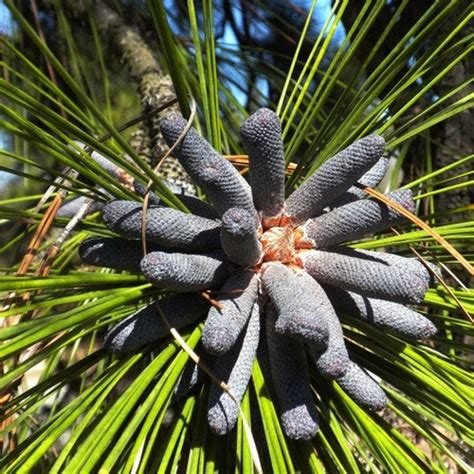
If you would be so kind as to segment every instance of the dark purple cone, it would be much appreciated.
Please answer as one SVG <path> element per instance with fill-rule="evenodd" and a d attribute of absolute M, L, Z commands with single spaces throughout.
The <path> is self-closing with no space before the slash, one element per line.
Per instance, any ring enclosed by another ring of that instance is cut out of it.
<path fill-rule="evenodd" d="M 378 327 L 389 329 L 405 337 L 416 339 L 422 339 L 427 338 L 435 334 L 437 330 L 435 326 L 429 319 L 415 311 L 412 310 L 401 304 L 379 299 L 368 298 L 353 292 L 349 292 L 336 287 L 325 287 L 325 290 L 329 296 L 337 311 L 346 313 L 349 316 L 359 318 Z"/>
<path fill-rule="evenodd" d="M 373 188 L 378 186 L 384 177 L 388 169 L 389 159 L 383 156 L 379 159 L 375 165 L 360 178 L 358 182 L 363 185 Z M 361 189 L 355 186 L 352 186 L 331 204 L 331 207 L 336 207 L 361 199 L 368 197 L 368 195 Z"/>
<path fill-rule="evenodd" d="M 261 108 L 251 115 L 244 123 L 241 128 L 241 134 L 245 148 L 248 152 L 249 160 L 250 180 L 254 204 L 257 210 L 262 213 L 263 217 L 274 217 L 282 214 L 285 198 L 285 170 L 284 153 L 280 122 L 276 114 L 268 108 Z"/>
<path fill-rule="evenodd" d="M 323 310 L 328 323 L 329 331 L 329 337 L 327 347 L 324 351 L 319 350 L 310 345 L 318 371 L 327 378 L 334 379 L 342 375 L 348 368 L 350 361 L 348 353 L 345 345 L 342 328 L 340 322 L 330 301 L 324 289 L 313 279 L 314 284 L 312 291 L 314 298 L 318 300 L 320 308 Z"/>
<path fill-rule="evenodd" d="M 251 376 L 252 367 L 256 354 L 259 341 L 260 329 L 260 320 L 258 303 L 255 303 L 245 333 L 232 350 L 217 358 L 214 368 L 214 372 L 219 379 L 224 381 L 228 385 L 231 392 L 237 401 L 238 405 L 234 402 L 230 396 L 214 383 L 210 387 L 208 405 L 208 422 L 213 432 L 220 435 L 227 434 L 234 426 L 237 420 L 239 412 L 239 406 L 246 390 Z"/>
<path fill-rule="evenodd" d="M 195 129 L 191 128 L 181 142 L 174 150 L 174 154 L 195 183 L 202 188 L 208 198 L 221 216 L 231 207 L 237 207 L 245 209 L 251 213 L 255 213 L 249 186 L 231 163 L 218 154 L 206 140 L 199 135 Z M 168 145 L 172 146 L 186 127 L 186 120 L 178 115 L 169 115 L 162 120 L 160 124 L 161 130 Z"/>
<path fill-rule="evenodd" d="M 247 322 L 257 297 L 258 289 L 258 277 L 254 272 L 248 271 L 237 271 L 228 279 L 219 292 L 216 298 L 223 306 L 223 308 L 211 307 L 202 332 L 202 341 L 205 348 L 210 352 L 214 354 L 223 354 L 233 347 Z"/>
<path fill-rule="evenodd" d="M 78 196 L 64 203 L 59 209 L 55 217 L 63 217 L 70 218 L 74 217 L 81 208 L 90 198 L 83 196 Z M 95 202 L 89 210 L 88 209 L 87 215 L 102 209 L 103 203 L 99 202 Z"/>
<path fill-rule="evenodd" d="M 142 259 L 141 266 L 142 273 L 157 287 L 178 291 L 192 291 L 209 289 L 224 282 L 228 275 L 229 271 L 229 264 L 225 259 L 223 255 L 219 253 L 198 255 L 178 253 L 151 252 Z"/>
<path fill-rule="evenodd" d="M 104 346 L 118 353 L 131 353 L 139 351 L 142 347 L 149 343 L 159 340 L 170 335 L 169 330 L 156 306 L 156 303 L 147 306 L 116 324 L 113 328 L 109 330 L 104 339 Z M 172 296 L 158 303 L 161 310 L 169 322 L 171 326 L 179 330 L 197 321 L 205 314 L 209 307 L 209 304 L 194 294 L 181 294 Z"/>
<path fill-rule="evenodd" d="M 218 216 L 212 207 L 206 202 L 196 197 L 185 194 L 183 191 L 174 193 L 186 207 L 191 214 L 209 219 L 216 219 Z M 134 191 L 140 196 L 144 198 L 146 187 L 138 181 L 134 181 Z M 163 206 L 163 204 L 158 196 L 154 192 L 149 192 L 149 205 L 158 205 Z M 171 187 L 171 183 L 165 182 L 169 188 Z"/>
<path fill-rule="evenodd" d="M 267 343 L 271 374 L 274 388 L 277 396 L 281 414 L 281 421 L 284 432 L 290 438 L 300 440 L 308 440 L 315 436 L 318 429 L 318 418 L 315 408 L 315 401 L 311 391 L 310 379 L 304 347 L 301 341 L 276 333 L 275 328 L 276 318 L 275 309 L 271 307 L 271 304 L 267 304 L 265 310 L 266 339 Z"/>
<path fill-rule="evenodd" d="M 217 221 L 189 214 L 170 208 L 160 206 L 147 208 L 146 217 L 146 237 L 148 242 L 156 243 L 164 247 L 198 251 L 220 248 L 220 225 Z M 129 239 L 140 239 L 142 234 L 142 204 L 131 201 L 112 201 L 103 208 L 103 218 L 109 228 L 114 231 Z"/>
<path fill-rule="evenodd" d="M 262 274 L 262 283 L 266 294 L 275 307 L 278 317 L 276 324 L 276 331 L 280 334 L 296 337 L 301 337 L 305 341 L 314 343 L 319 348 L 325 348 L 329 337 L 328 323 L 325 312 L 320 308 L 319 301 L 313 295 L 314 284 L 310 277 L 304 272 L 296 273 L 280 263 L 271 263 L 265 264 Z"/>
<path fill-rule="evenodd" d="M 404 222 L 405 217 L 379 200 L 365 199 L 346 204 L 316 218 L 308 220 L 304 225 L 307 236 L 315 242 L 317 248 L 325 248 L 361 238 L 369 234 L 373 234 Z M 414 209 L 411 190 L 399 190 L 386 195 L 412 212 Z"/>
<path fill-rule="evenodd" d="M 296 190 L 290 196 L 287 201 L 286 213 L 294 219 L 295 223 L 301 224 L 310 218 L 315 216 L 343 193 L 380 159 L 384 151 L 385 141 L 381 136 L 371 135 L 357 141 L 328 160 L 322 165 Z"/>
<path fill-rule="evenodd" d="M 342 389 L 357 403 L 364 408 L 370 411 L 378 411 L 384 409 L 386 406 L 388 401 L 384 392 L 376 382 L 361 368 L 351 360 L 348 370 L 340 377 L 337 380 Z"/>
<path fill-rule="evenodd" d="M 340 252 L 310 251 L 304 255 L 304 269 L 319 282 L 324 283 L 373 298 L 387 299 L 398 302 L 410 302 L 417 303 L 422 300 L 428 288 L 429 281 L 414 274 L 408 269 L 388 264 L 346 249 Z"/>
<path fill-rule="evenodd" d="M 225 212 L 222 218 L 222 224 L 220 236 L 220 240 L 222 248 L 230 260 L 244 267 L 249 267 L 258 263 L 262 254 L 262 247 L 259 241 L 258 236 L 255 219 L 253 215 L 244 209 L 232 208 Z"/>
<path fill-rule="evenodd" d="M 387 264 L 410 272 L 415 275 L 423 281 L 428 283 L 429 287 L 437 281 L 433 273 L 434 273 L 441 277 L 441 271 L 436 265 L 431 262 L 426 262 L 430 270 L 416 257 L 407 257 L 385 252 L 378 252 L 374 251 L 357 249 L 358 250 L 345 249 L 341 249 L 343 252 L 356 253 L 371 259 L 382 262 Z"/>
<path fill-rule="evenodd" d="M 116 270 L 123 270 L 133 272 L 140 272 L 140 263 L 143 256 L 143 250 L 140 242 L 133 242 L 118 238 L 105 238 L 95 237 L 84 240 L 80 245 L 79 254 L 82 262 L 97 266 L 112 268 Z"/>

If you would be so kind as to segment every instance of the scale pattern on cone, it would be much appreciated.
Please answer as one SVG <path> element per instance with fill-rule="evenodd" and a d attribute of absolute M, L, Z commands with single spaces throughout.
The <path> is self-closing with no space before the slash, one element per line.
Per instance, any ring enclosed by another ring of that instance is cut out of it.
<path fill-rule="evenodd" d="M 387 169 L 383 138 L 373 135 L 362 138 L 326 162 L 284 201 L 285 167 L 280 125 L 277 116 L 268 109 L 261 109 L 247 119 L 240 131 L 248 154 L 251 187 L 230 163 L 191 127 L 173 152 L 191 178 L 207 197 L 207 202 L 172 189 L 188 205 L 191 215 L 167 208 L 156 195 L 152 194 L 146 220 L 147 255 L 143 255 L 141 241 L 143 184 L 135 183 L 137 202 L 112 201 L 103 208 L 105 224 L 122 238 L 90 238 L 80 246 L 80 256 L 86 263 L 144 275 L 160 292 L 178 292 L 158 304 L 167 318 L 177 329 L 204 321 L 201 347 L 216 375 L 227 384 L 235 400 L 213 383 L 209 388 L 208 421 L 213 432 L 224 435 L 234 427 L 239 413 L 238 406 L 248 386 L 254 360 L 258 357 L 265 375 L 272 384 L 284 433 L 292 439 L 310 439 L 318 430 L 316 402 L 310 383 L 311 370 L 336 383 L 361 406 L 368 410 L 380 410 L 386 406 L 387 397 L 374 378 L 351 360 L 339 316 L 357 317 L 370 324 L 416 339 L 432 336 L 436 329 L 427 318 L 402 304 L 421 302 L 438 269 L 432 263 L 427 267 L 416 259 L 387 253 L 351 249 L 343 244 L 403 222 L 403 218 L 388 206 L 368 198 L 356 185 L 377 186 Z M 117 324 L 106 334 L 105 345 L 116 353 L 133 353 L 166 336 L 167 332 L 156 306 L 150 304 Z M 186 119 L 172 114 L 160 123 L 167 145 L 172 146 L 186 127 Z M 396 191 L 388 195 L 411 212 L 415 209 L 410 191 Z M 179 386 L 190 387 L 197 381 L 198 369 L 191 366 Z M 202 291 L 213 304 L 209 305 L 202 297 Z"/>

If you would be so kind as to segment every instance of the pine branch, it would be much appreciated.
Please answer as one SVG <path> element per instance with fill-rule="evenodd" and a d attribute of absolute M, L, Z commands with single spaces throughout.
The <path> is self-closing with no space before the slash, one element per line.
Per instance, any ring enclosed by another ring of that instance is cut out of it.
<path fill-rule="evenodd" d="M 120 59 L 127 67 L 137 86 L 137 91 L 141 101 L 143 112 L 146 113 L 175 98 L 175 91 L 170 77 L 163 70 L 149 46 L 138 32 L 124 21 L 122 17 L 104 2 L 99 1 L 93 3 L 94 15 L 98 28 L 103 37 L 111 46 Z M 172 111 L 176 111 L 177 105 L 145 121 L 132 135 L 131 144 L 139 154 L 149 160 L 152 166 L 156 164 L 167 150 L 158 125 L 160 118 Z M 170 179 L 169 173 L 173 174 L 172 178 L 177 176 L 187 183 L 187 176 L 175 158 L 169 158 L 161 170 L 161 174 Z"/>

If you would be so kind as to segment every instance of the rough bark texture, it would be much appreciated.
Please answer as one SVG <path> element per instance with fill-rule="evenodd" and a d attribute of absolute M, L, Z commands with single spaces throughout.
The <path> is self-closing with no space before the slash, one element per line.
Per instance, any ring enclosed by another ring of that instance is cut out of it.
<path fill-rule="evenodd" d="M 166 102 L 175 98 L 175 94 L 171 78 L 164 73 L 153 52 L 137 31 L 123 21 L 120 15 L 103 2 L 97 1 L 94 6 L 98 27 L 104 38 L 109 41 L 121 60 L 127 67 L 136 83 L 144 114 L 161 106 Z M 131 144 L 137 152 L 154 166 L 168 149 L 161 134 L 158 123 L 160 118 L 169 113 L 177 110 L 177 104 L 145 121 L 132 135 Z M 189 178 L 176 159 L 169 157 L 160 168 L 160 175 L 176 184 L 181 185 L 190 191 L 195 190 Z"/>
<path fill-rule="evenodd" d="M 438 147 L 435 156 L 435 169 L 441 168 L 469 155 L 472 151 L 474 144 L 472 131 L 473 113 L 470 109 L 462 112 L 441 123 L 437 130 L 436 139 L 443 144 Z M 440 82 L 438 94 L 441 96 L 458 86 L 473 75 L 469 65 L 468 59 L 457 64 Z M 437 209 L 446 210 L 468 205 L 474 196 L 470 195 L 469 187 L 467 186 L 446 193 L 442 193 L 437 196 Z M 472 168 L 472 163 L 466 163 L 443 174 L 443 178 L 460 175 L 469 172 Z M 450 103 L 455 102 L 474 90 L 471 84 L 470 91 L 464 90 L 452 97 Z M 447 220 L 467 220 L 469 216 L 466 212 L 464 215 L 445 216 Z M 458 179 L 450 181 L 449 185 L 469 180 L 469 175 Z"/>
<path fill-rule="evenodd" d="M 438 169 L 453 163 L 460 159 L 472 154 L 474 143 L 472 130 L 473 118 L 472 107 L 440 123 L 434 130 L 436 141 L 441 144 L 436 149 L 434 155 L 434 168 Z M 473 68 L 471 57 L 468 56 L 451 69 L 437 84 L 435 92 L 441 97 L 470 78 L 472 78 Z M 446 193 L 442 193 L 436 196 L 436 208 L 441 211 L 467 206 L 474 200 L 473 188 L 467 185 Z M 464 174 L 463 177 L 450 181 L 444 185 L 453 185 L 460 182 L 467 182 L 471 177 L 465 174 L 472 170 L 472 162 L 467 162 L 448 171 L 442 175 L 443 180 Z M 447 215 L 442 219 L 446 224 L 450 221 L 465 222 L 471 220 L 471 212 L 467 211 L 451 215 Z M 474 91 L 474 87 L 471 80 L 470 85 L 451 97 L 447 102 L 447 106 L 467 96 Z M 466 36 L 474 33 L 474 27 L 471 21 L 465 27 L 461 34 Z M 462 274 L 458 276 L 469 287 L 472 283 L 473 279 L 466 274 Z M 453 15 L 451 20 L 447 25 L 447 29 L 454 28 L 457 15 Z M 457 282 L 448 275 L 445 280 L 449 285 L 457 286 Z M 461 6 L 456 11 L 461 12 Z"/>

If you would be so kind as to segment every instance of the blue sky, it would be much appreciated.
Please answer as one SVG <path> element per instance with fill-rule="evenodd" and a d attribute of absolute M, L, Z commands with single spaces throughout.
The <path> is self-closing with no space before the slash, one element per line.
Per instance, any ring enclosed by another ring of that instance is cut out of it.
<path fill-rule="evenodd" d="M 10 13 L 4 4 L 5 3 L 1 0 L 0 1 L 0 34 L 7 35 L 11 34 L 13 29 L 13 25 Z"/>
<path fill-rule="evenodd" d="M 10 35 L 13 31 L 13 24 L 12 19 L 10 13 L 4 4 L 3 0 L 0 0 L 0 35 Z M 10 174 L 2 171 L 0 171 L 0 185 L 4 184 L 10 179 L 14 177 Z M 8 146 L 8 142 L 7 138 L 4 133 L 0 132 L 0 149 L 6 149 Z"/>

